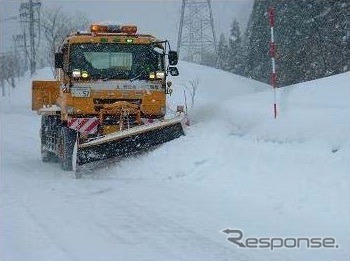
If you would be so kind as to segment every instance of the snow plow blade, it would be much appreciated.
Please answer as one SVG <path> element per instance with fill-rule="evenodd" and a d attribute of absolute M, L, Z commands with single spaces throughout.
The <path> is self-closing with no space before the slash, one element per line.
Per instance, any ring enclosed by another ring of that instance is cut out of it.
<path fill-rule="evenodd" d="M 172 140 L 181 137 L 184 133 L 183 123 L 184 121 L 184 117 L 177 116 L 176 118 L 146 125 L 139 126 L 131 128 L 131 129 L 109 134 L 103 137 L 84 143 L 78 145 L 77 158 L 77 165 L 81 165 L 92 162 L 106 159 L 118 156 L 123 156 L 132 154 Z"/>

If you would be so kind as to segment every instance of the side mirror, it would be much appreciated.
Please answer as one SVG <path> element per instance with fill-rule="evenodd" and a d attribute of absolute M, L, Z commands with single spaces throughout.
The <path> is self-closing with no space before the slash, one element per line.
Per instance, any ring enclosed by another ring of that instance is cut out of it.
<path fill-rule="evenodd" d="M 55 65 L 55 68 L 63 68 L 63 53 L 55 53 L 54 61 Z"/>
<path fill-rule="evenodd" d="M 177 67 L 169 67 L 169 69 L 168 69 L 171 76 L 178 76 L 179 75 L 179 71 L 178 71 Z"/>
<path fill-rule="evenodd" d="M 169 51 L 168 55 L 169 65 L 177 65 L 178 61 L 178 53 L 175 51 Z"/>

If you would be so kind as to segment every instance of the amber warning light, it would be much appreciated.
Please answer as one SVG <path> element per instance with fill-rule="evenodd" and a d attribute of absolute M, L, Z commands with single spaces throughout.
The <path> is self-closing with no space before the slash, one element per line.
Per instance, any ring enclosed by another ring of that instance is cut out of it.
<path fill-rule="evenodd" d="M 93 33 L 121 33 L 132 34 L 136 34 L 137 30 L 137 26 L 133 25 L 106 25 L 92 24 L 90 27 L 90 31 Z"/>

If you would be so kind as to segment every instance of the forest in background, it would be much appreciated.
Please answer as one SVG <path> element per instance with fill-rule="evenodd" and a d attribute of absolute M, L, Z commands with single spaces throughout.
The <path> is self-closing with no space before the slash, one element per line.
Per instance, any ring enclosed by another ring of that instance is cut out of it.
<path fill-rule="evenodd" d="M 256 0 L 245 32 L 241 33 L 239 25 L 234 19 L 227 37 L 223 34 L 219 38 L 218 48 L 219 68 L 227 71 L 263 82 L 269 83 L 271 71 L 271 59 L 269 55 L 270 29 L 268 17 L 268 8 L 274 6 L 276 15 L 275 30 L 277 77 L 278 87 L 284 86 L 337 74 L 350 70 L 350 0 L 319 0 L 315 1 L 297 0 Z"/>

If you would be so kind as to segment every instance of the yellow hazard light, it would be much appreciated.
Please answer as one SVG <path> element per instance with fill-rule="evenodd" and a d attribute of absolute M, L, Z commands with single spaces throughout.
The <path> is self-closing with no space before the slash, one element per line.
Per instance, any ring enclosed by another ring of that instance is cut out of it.
<path fill-rule="evenodd" d="M 152 80 L 154 80 L 156 76 L 154 72 L 151 72 L 149 75 L 149 79 Z"/>
<path fill-rule="evenodd" d="M 96 24 L 92 24 L 90 27 L 90 31 L 93 33 L 121 33 L 132 34 L 136 34 L 137 30 L 137 26 L 133 25 L 106 25 Z"/>
<path fill-rule="evenodd" d="M 137 26 L 133 25 L 124 25 L 122 26 L 121 27 L 121 32 L 123 33 L 132 34 L 136 34 L 137 30 Z"/>
<path fill-rule="evenodd" d="M 100 25 L 94 24 L 90 26 L 90 31 L 93 33 L 104 32 L 108 32 L 107 28 L 108 27 L 104 25 Z"/>

